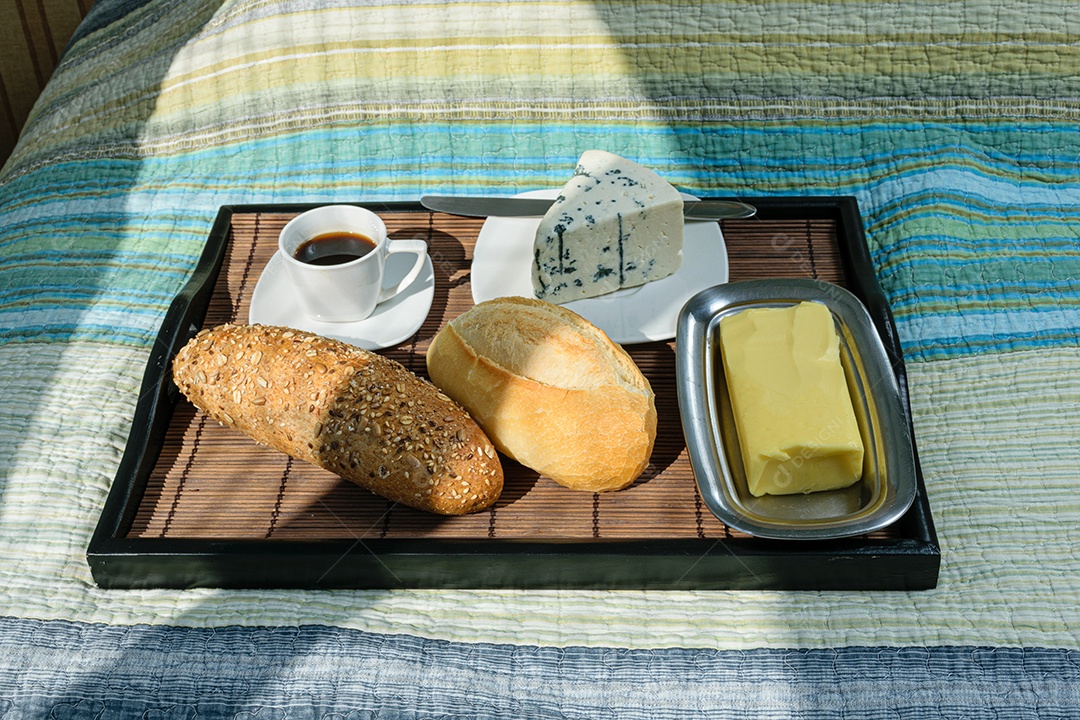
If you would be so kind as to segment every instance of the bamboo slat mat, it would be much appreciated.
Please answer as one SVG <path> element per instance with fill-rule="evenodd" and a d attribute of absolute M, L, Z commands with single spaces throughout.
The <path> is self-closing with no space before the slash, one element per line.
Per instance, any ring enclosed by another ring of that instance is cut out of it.
<path fill-rule="evenodd" d="M 238 539 L 492 538 L 541 540 L 723 538 L 737 536 L 708 511 L 698 492 L 685 447 L 676 398 L 674 341 L 627 347 L 656 392 L 658 435 L 650 465 L 632 486 L 619 492 L 599 494 L 570 491 L 504 457 L 505 488 L 501 499 L 489 510 L 470 516 L 446 518 L 394 505 L 330 473 L 258 445 L 235 431 L 219 426 L 182 400 L 175 410 L 161 453 L 127 536 L 142 538 Z M 810 277 L 845 284 L 835 220 L 753 220 L 723 221 L 732 281 L 763 277 Z M 382 352 L 425 378 L 425 351 L 438 328 L 472 306 L 469 272 L 472 250 L 483 221 L 425 212 L 382 213 L 391 237 L 426 239 L 435 270 L 435 297 L 429 317 L 411 340 Z M 207 328 L 226 322 L 247 323 L 250 298 L 261 271 L 276 250 L 277 235 L 292 214 L 259 212 L 233 214 L 226 255 L 204 324 Z"/>

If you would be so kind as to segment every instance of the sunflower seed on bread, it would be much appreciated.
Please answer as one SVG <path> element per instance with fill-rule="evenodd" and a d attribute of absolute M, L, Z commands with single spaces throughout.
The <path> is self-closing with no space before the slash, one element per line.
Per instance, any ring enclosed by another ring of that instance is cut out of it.
<path fill-rule="evenodd" d="M 503 475 L 500 461 L 490 440 L 462 408 L 429 383 L 389 358 L 331 339 L 283 327 L 229 324 L 200 332 L 175 356 L 172 375 L 180 391 L 198 408 L 262 444 L 328 470 L 390 500 L 435 513 L 449 515 L 472 513 L 491 505 L 502 491 Z"/>

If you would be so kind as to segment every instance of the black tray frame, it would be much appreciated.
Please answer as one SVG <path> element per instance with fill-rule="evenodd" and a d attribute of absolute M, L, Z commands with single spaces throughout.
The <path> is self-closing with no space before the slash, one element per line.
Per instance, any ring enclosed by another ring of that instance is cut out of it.
<path fill-rule="evenodd" d="M 759 538 L 567 541 L 382 539 L 289 541 L 126 538 L 157 458 L 180 393 L 170 379 L 171 359 L 198 330 L 207 310 L 226 251 L 232 215 L 261 212 L 301 212 L 316 204 L 258 204 L 221 207 L 194 272 L 165 315 L 146 368 L 128 442 L 86 556 L 95 582 L 102 588 L 394 588 L 531 588 L 718 590 L 917 590 L 937 587 L 940 551 L 916 449 L 917 494 L 913 506 L 897 524 L 897 538 L 864 538 L 808 542 L 764 540 Z M 761 219 L 835 219 L 848 288 L 864 302 L 886 346 L 901 387 L 909 428 L 911 424 L 906 373 L 893 316 L 873 271 L 856 199 L 848 196 L 739 198 L 757 207 Z M 425 211 L 417 202 L 354 203 L 378 212 Z"/>

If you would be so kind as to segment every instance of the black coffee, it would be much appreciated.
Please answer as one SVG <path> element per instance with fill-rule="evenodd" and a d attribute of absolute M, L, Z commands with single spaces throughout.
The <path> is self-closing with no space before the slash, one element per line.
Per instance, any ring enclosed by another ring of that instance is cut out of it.
<path fill-rule="evenodd" d="M 375 241 L 359 233 L 345 232 L 332 232 L 315 236 L 299 245 L 294 253 L 294 258 L 307 264 L 324 266 L 341 264 L 352 261 L 365 256 L 375 249 Z"/>

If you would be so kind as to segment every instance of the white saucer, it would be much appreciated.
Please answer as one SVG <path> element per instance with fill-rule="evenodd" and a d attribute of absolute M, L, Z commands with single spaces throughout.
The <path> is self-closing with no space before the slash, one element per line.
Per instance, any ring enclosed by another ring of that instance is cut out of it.
<path fill-rule="evenodd" d="M 684 238 L 681 266 L 674 274 L 636 287 L 626 288 L 605 295 L 566 302 L 563 306 L 581 315 L 601 329 L 617 344 L 631 344 L 675 338 L 679 313 L 686 302 L 701 290 L 725 283 L 728 279 L 728 257 L 719 222 L 687 221 L 684 226 Z M 484 223 L 476 242 L 471 270 L 471 284 L 474 302 L 509 296 L 535 297 L 531 273 L 534 239 L 540 217 L 489 217 Z M 559 190 L 545 190 L 522 193 L 520 197 L 555 198 Z M 685 194 L 687 199 L 697 199 Z"/>
<path fill-rule="evenodd" d="M 286 326 L 342 341 L 367 350 L 375 350 L 397 345 L 415 334 L 427 317 L 434 299 L 434 273 L 431 258 L 426 257 L 420 274 L 415 282 L 395 297 L 378 305 L 374 313 L 362 321 L 341 323 L 320 321 L 310 317 L 299 308 L 292 289 L 285 277 L 284 266 L 280 253 L 275 253 L 262 272 L 253 292 L 248 321 L 253 324 Z M 390 287 L 406 275 L 415 261 L 415 256 L 407 252 L 388 256 L 383 282 Z"/>

